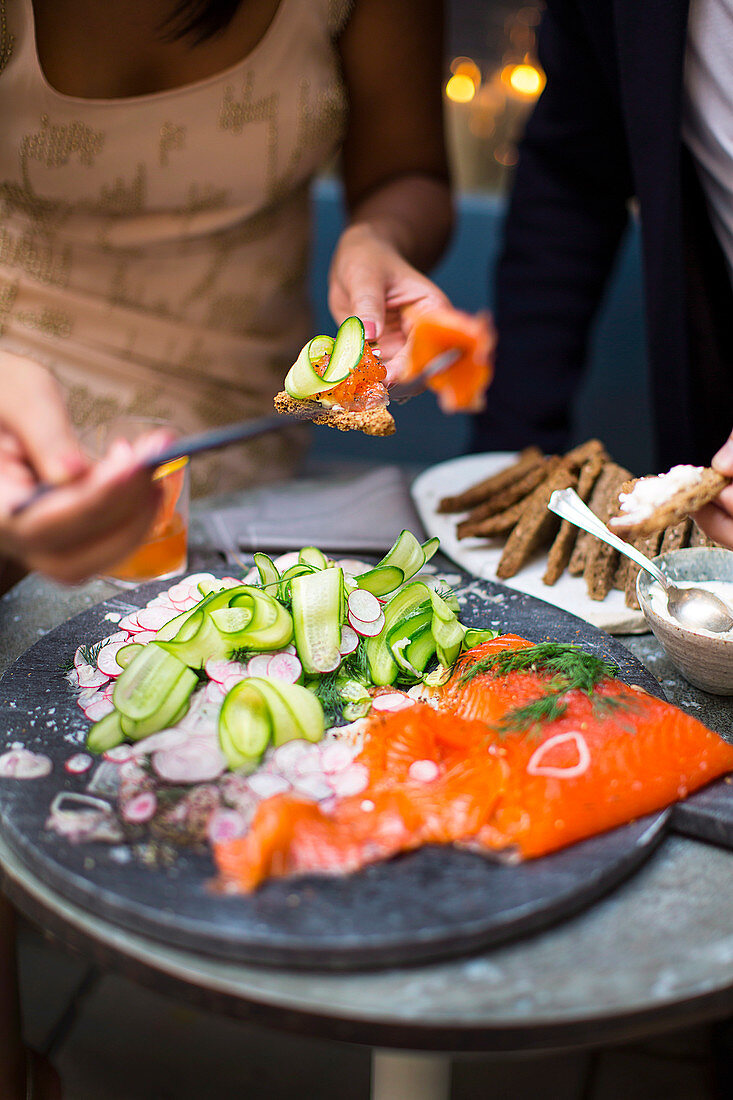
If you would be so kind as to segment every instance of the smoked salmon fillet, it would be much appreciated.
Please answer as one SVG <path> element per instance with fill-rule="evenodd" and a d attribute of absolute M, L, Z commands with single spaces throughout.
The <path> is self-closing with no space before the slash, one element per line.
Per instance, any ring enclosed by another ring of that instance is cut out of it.
<path fill-rule="evenodd" d="M 215 859 L 225 881 L 249 892 L 266 878 L 303 872 L 345 873 L 427 843 L 467 842 L 488 822 L 506 776 L 506 766 L 492 751 L 487 727 L 417 703 L 406 710 L 374 720 L 358 761 L 369 768 L 369 786 L 358 795 L 340 799 L 328 812 L 314 803 L 289 795 L 279 795 L 260 803 L 247 836 L 215 846 Z"/>
<path fill-rule="evenodd" d="M 495 333 L 488 315 L 471 315 L 450 306 L 416 315 L 408 340 L 408 364 L 406 372 L 400 381 L 407 382 L 419 375 L 440 354 L 455 349 L 460 355 L 453 364 L 427 381 L 427 387 L 435 392 L 442 411 L 446 413 L 478 411 L 484 407 L 486 391 L 493 376 L 493 352 L 495 341 Z"/>
<path fill-rule="evenodd" d="M 369 773 L 367 790 L 324 806 L 290 795 L 279 795 L 260 803 L 248 835 L 215 846 L 215 857 L 225 885 L 248 892 L 268 877 L 308 872 L 342 874 L 427 843 L 449 843 L 519 859 L 535 858 L 670 805 L 733 767 L 733 747 L 694 718 L 640 689 L 615 680 L 613 667 L 577 647 L 554 643 L 535 645 L 515 635 L 505 635 L 468 651 L 457 661 L 447 683 L 426 693 L 427 700 L 370 721 L 358 761 Z"/>

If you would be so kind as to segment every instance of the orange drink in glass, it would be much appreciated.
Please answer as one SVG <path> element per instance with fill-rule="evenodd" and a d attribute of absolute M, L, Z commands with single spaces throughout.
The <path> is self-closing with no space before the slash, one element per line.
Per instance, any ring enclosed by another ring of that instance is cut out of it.
<path fill-rule="evenodd" d="M 184 573 L 187 566 L 190 482 L 188 459 L 182 458 L 166 464 L 155 470 L 153 477 L 163 490 L 163 497 L 154 521 L 143 542 L 134 551 L 106 573 L 110 578 L 129 586 L 155 579 L 164 579 Z M 84 434 L 83 442 L 92 457 L 100 457 L 115 439 L 125 439 L 130 442 L 158 428 L 172 426 L 161 418 L 124 416 L 114 419 Z"/>

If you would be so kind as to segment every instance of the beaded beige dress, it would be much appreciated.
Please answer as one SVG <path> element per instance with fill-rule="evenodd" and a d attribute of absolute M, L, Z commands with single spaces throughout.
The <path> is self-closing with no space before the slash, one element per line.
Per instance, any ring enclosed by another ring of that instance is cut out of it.
<path fill-rule="evenodd" d="M 124 99 L 83 99 L 58 93 L 46 82 L 37 53 L 31 0 L 0 0 L 0 345 L 49 366 L 63 386 L 74 422 L 87 426 L 125 412 L 167 417 L 184 433 L 269 412 L 285 372 L 309 334 L 306 274 L 309 240 L 309 183 L 340 143 L 346 119 L 346 101 L 334 40 L 347 18 L 351 0 L 282 0 L 266 35 L 244 60 L 218 75 L 170 91 Z M 193 462 L 194 487 L 199 493 L 223 491 L 289 473 L 301 457 L 303 438 L 299 428 Z"/>

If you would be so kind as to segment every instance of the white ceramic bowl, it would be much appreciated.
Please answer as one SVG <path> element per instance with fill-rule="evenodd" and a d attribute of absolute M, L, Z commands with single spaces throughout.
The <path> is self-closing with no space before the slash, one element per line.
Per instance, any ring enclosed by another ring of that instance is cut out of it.
<path fill-rule="evenodd" d="M 651 576 L 642 569 L 637 580 L 637 594 L 641 608 L 652 631 L 672 662 L 692 685 L 716 695 L 733 695 L 733 633 L 718 636 L 693 630 L 655 612 L 648 591 L 654 582 Z M 674 581 L 696 582 L 716 580 L 733 583 L 733 551 L 703 547 L 695 547 L 671 551 L 652 560 Z"/>

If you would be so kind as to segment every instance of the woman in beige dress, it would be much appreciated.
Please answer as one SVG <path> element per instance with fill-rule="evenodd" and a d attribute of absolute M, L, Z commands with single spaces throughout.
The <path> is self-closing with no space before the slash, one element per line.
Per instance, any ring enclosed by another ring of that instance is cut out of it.
<path fill-rule="evenodd" d="M 141 454 L 90 466 L 80 452 L 75 429 L 125 412 L 164 416 L 185 432 L 252 416 L 267 410 L 288 366 L 309 334 L 306 275 L 309 239 L 309 186 L 314 174 L 340 150 L 349 217 L 330 266 L 329 301 L 336 322 L 354 312 L 364 319 L 368 337 L 379 339 L 391 377 L 398 376 L 410 310 L 441 304 L 444 297 L 420 272 L 437 258 L 450 230 L 451 212 L 441 121 L 442 14 L 437 0 L 163 0 L 0 0 L 0 552 L 63 581 L 78 581 L 106 567 L 135 544 L 155 508 L 155 490 L 138 464 Z M 291 472 L 302 454 L 303 438 L 299 430 L 269 437 L 250 450 L 224 452 L 195 467 L 198 492 L 228 489 Z M 26 1065 L 9 999 L 0 1011 L 0 1095 L 11 1100 L 26 1095 Z M 13 519 L 10 508 L 40 479 L 65 486 Z M 35 1095 L 55 1098 L 59 1088 L 47 1065 L 36 1061 Z M 0 959 L 0 986 L 10 997 L 10 957 Z M 9 942 L 12 913 L 2 910 L 0 920 Z"/>

